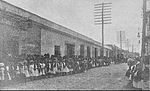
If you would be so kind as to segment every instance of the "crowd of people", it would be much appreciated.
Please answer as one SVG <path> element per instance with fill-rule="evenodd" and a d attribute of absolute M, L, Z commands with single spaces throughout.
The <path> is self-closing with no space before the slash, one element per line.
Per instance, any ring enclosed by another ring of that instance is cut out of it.
<path fill-rule="evenodd" d="M 63 75 L 74 74 L 78 73 L 85 72 L 89 69 L 93 68 L 94 67 L 107 66 L 111 64 L 111 59 L 107 57 L 100 57 L 94 58 L 78 56 L 74 56 L 70 57 L 66 56 L 62 57 L 59 55 L 55 56 L 55 55 L 44 54 L 46 55 L 28 55 L 24 58 L 19 61 L 15 62 L 4 63 L 0 63 L 0 81 L 5 81 L 5 80 L 9 81 L 10 80 L 23 79 L 27 79 L 27 78 L 31 80 L 35 79 L 40 76 L 46 76 L 48 77 L 52 75 Z"/>
<path fill-rule="evenodd" d="M 141 61 L 142 59 L 138 57 L 139 58 L 132 58 L 130 57 L 127 61 L 127 63 L 129 67 L 125 75 L 128 79 L 129 81 L 129 85 L 133 88 L 141 90 L 144 89 L 142 90 L 146 90 L 150 89 L 150 87 L 149 89 L 150 85 L 149 82 L 150 84 L 149 77 L 150 79 L 149 72 L 150 72 L 149 67 L 150 69 L 149 63 L 149 59 L 145 59 L 143 62 Z"/>
<path fill-rule="evenodd" d="M 118 54 L 116 58 L 114 55 L 114 63 L 117 64 L 122 63 L 126 63 L 128 58 L 126 56 L 125 58 L 123 54 Z"/>

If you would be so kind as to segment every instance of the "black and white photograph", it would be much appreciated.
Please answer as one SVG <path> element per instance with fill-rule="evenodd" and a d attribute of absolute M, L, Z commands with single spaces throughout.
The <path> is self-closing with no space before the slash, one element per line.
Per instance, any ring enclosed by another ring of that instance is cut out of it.
<path fill-rule="evenodd" d="M 150 0 L 0 0 L 0 90 L 142 90 L 150 90 L 150 52 Z"/>

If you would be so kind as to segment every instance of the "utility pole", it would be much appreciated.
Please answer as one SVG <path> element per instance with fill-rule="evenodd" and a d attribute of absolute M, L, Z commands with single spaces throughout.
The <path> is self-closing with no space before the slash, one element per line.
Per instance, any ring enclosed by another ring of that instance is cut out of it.
<path fill-rule="evenodd" d="M 95 8 L 94 13 L 95 13 L 94 17 L 95 21 L 94 20 L 96 26 L 97 25 L 102 25 L 102 52 L 101 50 L 102 54 L 101 52 L 103 58 L 104 54 L 104 24 L 111 24 L 110 20 L 111 22 L 111 16 L 110 18 L 111 12 L 111 6 L 109 6 L 113 3 L 101 3 L 99 4 L 95 4 L 94 7 Z"/>
<path fill-rule="evenodd" d="M 142 36 L 142 47 L 141 54 L 142 58 L 144 58 L 145 50 L 145 38 L 146 24 L 146 0 L 143 0 L 143 23 Z"/>
<path fill-rule="evenodd" d="M 122 51 L 122 31 L 120 31 L 120 48 L 121 48 L 121 51 Z M 122 53 L 122 52 L 121 53 Z"/>
<path fill-rule="evenodd" d="M 127 39 L 127 43 L 126 43 L 128 51 L 129 51 L 129 39 Z"/>
<path fill-rule="evenodd" d="M 134 51 L 134 45 L 132 43 L 132 54 Z"/>

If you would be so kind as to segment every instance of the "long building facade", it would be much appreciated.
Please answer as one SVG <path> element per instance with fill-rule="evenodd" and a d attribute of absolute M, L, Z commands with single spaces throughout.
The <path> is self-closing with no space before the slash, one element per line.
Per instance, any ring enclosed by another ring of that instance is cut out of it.
<path fill-rule="evenodd" d="M 48 53 L 51 55 L 58 55 L 65 56 L 65 55 L 69 56 L 76 55 L 80 55 L 86 57 L 86 56 L 91 57 L 96 57 L 101 55 L 101 43 L 97 42 L 90 38 L 78 33 L 71 30 L 55 23 L 45 19 L 39 16 L 24 10 L 20 8 L 10 4 L 4 1 L 0 0 L 0 60 L 3 61 L 10 60 L 8 61 L 17 60 L 14 58 L 16 58 L 21 55 L 32 54 L 42 54 Z M 105 56 L 109 54 L 109 50 L 106 48 L 104 52 Z"/>

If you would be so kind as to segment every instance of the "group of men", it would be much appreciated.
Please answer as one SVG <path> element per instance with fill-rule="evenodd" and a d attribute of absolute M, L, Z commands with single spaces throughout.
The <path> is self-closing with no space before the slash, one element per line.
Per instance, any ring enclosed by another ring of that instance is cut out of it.
<path fill-rule="evenodd" d="M 117 64 L 122 63 L 126 63 L 127 59 L 128 58 L 123 56 L 125 55 L 121 54 L 117 54 L 117 58 L 115 55 L 113 59 L 114 59 L 114 63 Z"/>
<path fill-rule="evenodd" d="M 127 63 L 129 67 L 125 75 L 127 78 L 128 76 L 130 86 L 136 89 L 142 90 L 143 89 L 147 89 L 145 90 L 150 89 L 149 86 L 150 88 L 149 82 L 150 84 L 149 77 L 150 79 L 149 74 L 149 67 L 150 69 L 149 64 L 149 59 L 144 60 L 143 62 L 141 61 L 142 59 L 138 57 L 136 58 L 132 58 L 130 57 L 127 61 Z"/>
<path fill-rule="evenodd" d="M 68 57 L 66 56 L 62 57 L 59 55 L 56 56 L 52 55 L 51 58 L 49 54 L 44 54 L 46 55 L 28 55 L 23 59 L 17 62 L 8 64 L 2 63 L 0 63 L 0 81 L 3 80 L 8 80 L 19 79 L 20 77 L 29 78 L 35 78 L 39 76 L 59 75 L 73 74 L 76 73 L 85 72 L 89 69 L 94 67 L 98 67 L 104 65 L 109 65 L 110 63 L 109 59 L 106 57 L 102 58 L 105 60 L 101 60 L 99 56 L 99 58 L 93 58 L 78 56 Z"/>

